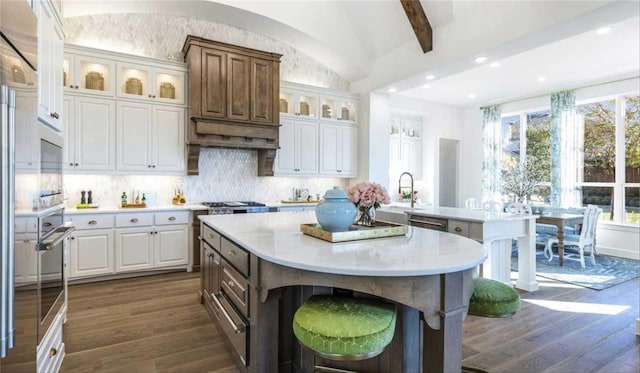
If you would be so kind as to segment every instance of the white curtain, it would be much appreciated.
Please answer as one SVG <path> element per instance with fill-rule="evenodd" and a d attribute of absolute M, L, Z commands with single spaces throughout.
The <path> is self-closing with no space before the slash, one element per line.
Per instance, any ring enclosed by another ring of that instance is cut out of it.
<path fill-rule="evenodd" d="M 483 181 L 482 185 L 483 201 L 499 201 L 501 196 L 500 189 L 500 178 L 501 138 L 501 107 L 497 105 L 483 108 Z"/>
<path fill-rule="evenodd" d="M 552 206 L 565 208 L 581 206 L 579 188 L 577 184 L 578 178 L 579 155 L 578 148 L 578 138 L 579 126 L 575 103 L 575 91 L 563 91 L 551 95 L 551 193 L 550 198 Z"/>

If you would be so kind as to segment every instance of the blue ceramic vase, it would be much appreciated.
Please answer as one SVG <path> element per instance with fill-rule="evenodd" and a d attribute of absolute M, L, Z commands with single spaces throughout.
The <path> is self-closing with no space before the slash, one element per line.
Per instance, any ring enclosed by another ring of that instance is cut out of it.
<path fill-rule="evenodd" d="M 317 205 L 315 213 L 319 223 L 325 231 L 334 232 L 347 231 L 354 221 L 356 216 L 356 208 L 354 204 L 348 200 L 346 192 L 336 186 L 333 189 L 326 192 L 323 200 Z"/>

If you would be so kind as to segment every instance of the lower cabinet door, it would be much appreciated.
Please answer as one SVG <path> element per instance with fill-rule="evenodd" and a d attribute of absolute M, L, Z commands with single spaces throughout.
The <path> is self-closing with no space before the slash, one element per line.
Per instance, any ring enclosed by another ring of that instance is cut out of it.
<path fill-rule="evenodd" d="M 154 235 L 154 261 L 155 267 L 163 267 L 188 265 L 188 224 L 183 225 L 165 226 L 156 226 L 154 229 L 156 233 Z"/>
<path fill-rule="evenodd" d="M 116 257 L 115 268 L 116 272 L 132 271 L 153 268 L 154 264 L 153 257 L 153 238 L 154 234 L 153 227 L 149 227 L 116 229 Z"/>
<path fill-rule="evenodd" d="M 70 238 L 70 246 L 71 268 L 70 278 L 86 277 L 89 276 L 110 274 L 114 273 L 113 242 L 113 229 L 100 229 L 98 230 L 88 230 L 84 231 L 80 230 L 74 232 Z"/>

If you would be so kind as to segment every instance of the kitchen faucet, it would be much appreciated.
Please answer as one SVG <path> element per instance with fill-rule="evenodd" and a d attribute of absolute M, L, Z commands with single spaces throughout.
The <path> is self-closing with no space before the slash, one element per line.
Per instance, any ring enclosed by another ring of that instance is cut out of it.
<path fill-rule="evenodd" d="M 400 174 L 399 181 L 398 180 L 399 186 L 398 193 L 401 194 L 402 192 L 402 187 L 401 183 L 403 175 L 407 175 L 410 177 L 411 183 L 411 187 L 410 185 L 411 190 L 410 199 L 410 208 L 414 208 L 415 199 L 414 198 L 414 182 L 413 175 L 409 172 L 402 172 L 404 173 Z"/>

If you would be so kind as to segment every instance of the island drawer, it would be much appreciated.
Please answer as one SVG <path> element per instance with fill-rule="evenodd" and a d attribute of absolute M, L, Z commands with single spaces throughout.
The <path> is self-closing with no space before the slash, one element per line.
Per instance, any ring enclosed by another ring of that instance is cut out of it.
<path fill-rule="evenodd" d="M 247 276 L 249 275 L 249 253 L 235 244 L 223 237 L 222 236 L 221 243 L 221 256 L 231 263 L 242 275 Z"/>
<path fill-rule="evenodd" d="M 202 234 L 201 238 L 217 251 L 220 251 L 220 242 L 221 238 L 220 234 L 219 234 L 210 227 L 205 224 L 202 224 Z"/>
<path fill-rule="evenodd" d="M 236 271 L 224 260 L 222 260 L 221 267 L 221 273 L 220 286 L 223 293 L 225 293 L 232 302 L 244 315 L 248 317 L 249 297 L 248 281 Z"/>
<path fill-rule="evenodd" d="M 219 323 L 224 332 L 236 353 L 238 354 L 243 365 L 247 366 L 247 348 L 249 337 L 249 327 L 240 314 L 238 314 L 223 294 L 213 297 L 213 303 L 215 308 L 217 308 L 217 314 L 220 316 Z"/>
<path fill-rule="evenodd" d="M 448 233 L 452 233 L 466 237 L 470 237 L 469 222 L 454 220 L 449 220 L 448 223 Z"/>
<path fill-rule="evenodd" d="M 153 214 L 149 213 L 131 213 L 127 214 L 116 214 L 116 227 L 128 227 L 149 226 L 153 225 Z"/>
<path fill-rule="evenodd" d="M 410 215 L 408 220 L 409 220 L 410 225 L 429 229 L 447 232 L 448 222 L 446 219 L 442 219 L 417 215 Z"/>
<path fill-rule="evenodd" d="M 86 214 L 80 215 L 74 215 L 69 218 L 74 224 L 75 230 L 92 229 L 113 228 L 114 224 L 114 220 L 113 215 L 109 214 L 96 214 L 92 215 Z"/>

